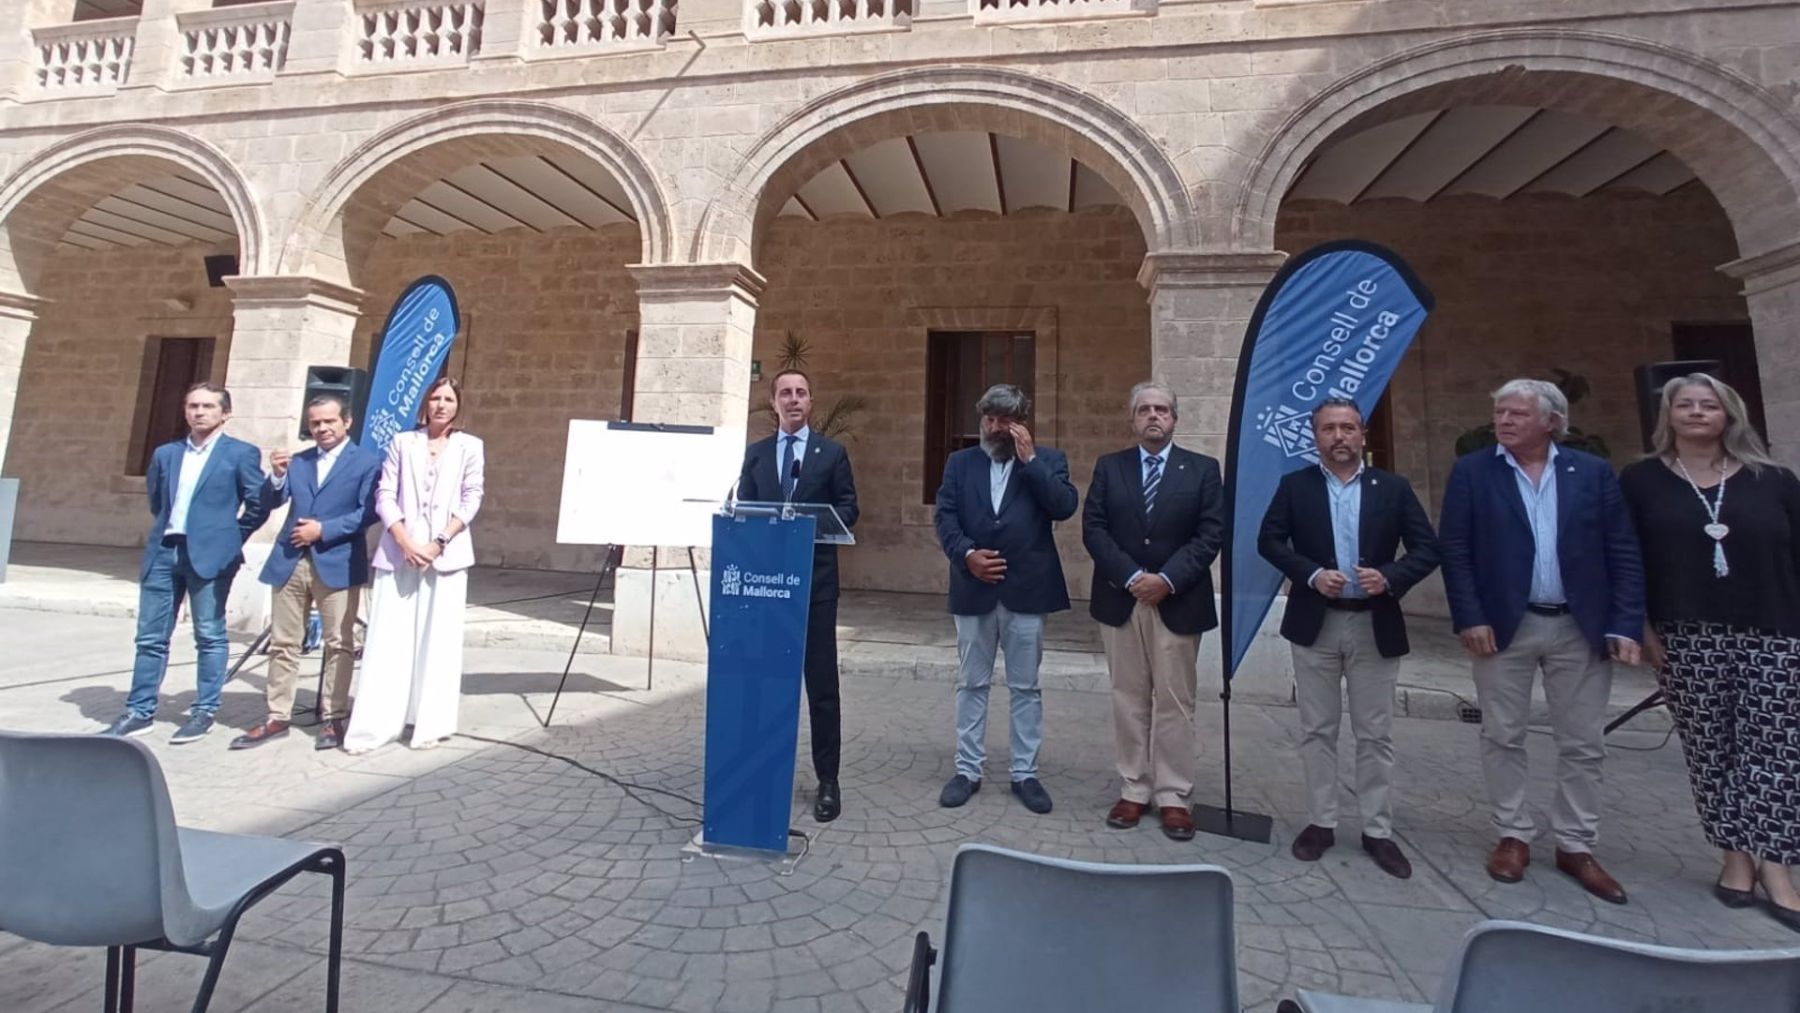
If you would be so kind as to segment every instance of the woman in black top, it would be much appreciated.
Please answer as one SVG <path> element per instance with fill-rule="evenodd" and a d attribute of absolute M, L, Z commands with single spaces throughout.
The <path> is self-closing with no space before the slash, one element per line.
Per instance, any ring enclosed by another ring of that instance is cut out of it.
<path fill-rule="evenodd" d="M 1620 481 L 1642 542 L 1648 589 L 1647 659 L 1656 668 L 1683 747 L 1698 812 L 1707 838 L 1724 852 L 1724 868 L 1713 892 L 1728 907 L 1750 906 L 1760 883 L 1769 912 L 1800 932 L 1800 899 L 1789 872 L 1800 856 L 1800 611 L 1800 479 L 1775 463 L 1750 425 L 1742 400 L 1728 385 L 1702 373 L 1672 379 L 1663 391 L 1652 456 L 1625 469 Z"/>

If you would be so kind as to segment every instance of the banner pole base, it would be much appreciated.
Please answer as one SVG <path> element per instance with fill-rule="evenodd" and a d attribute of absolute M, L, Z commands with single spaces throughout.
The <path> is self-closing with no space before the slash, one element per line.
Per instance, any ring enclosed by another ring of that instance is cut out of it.
<path fill-rule="evenodd" d="M 1191 814 L 1197 830 L 1202 833 L 1258 843 L 1269 843 L 1272 838 L 1272 816 L 1210 805 L 1198 804 L 1191 807 Z"/>

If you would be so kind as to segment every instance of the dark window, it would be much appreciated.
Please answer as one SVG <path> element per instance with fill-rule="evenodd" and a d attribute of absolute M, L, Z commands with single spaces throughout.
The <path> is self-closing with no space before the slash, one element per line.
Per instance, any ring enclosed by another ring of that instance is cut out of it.
<path fill-rule="evenodd" d="M 1369 466 L 1389 471 L 1394 471 L 1394 452 L 1392 426 L 1391 393 L 1384 392 L 1367 420 L 1365 430 L 1365 461 Z"/>
<path fill-rule="evenodd" d="M 151 337 L 146 344 L 133 436 L 128 455 L 127 474 L 140 476 L 146 474 L 148 463 L 156 447 L 181 438 L 186 432 L 184 393 L 193 384 L 210 378 L 215 346 L 215 338 L 189 338 Z"/>
<path fill-rule="evenodd" d="M 637 370 L 638 348 L 638 332 L 634 330 L 626 331 L 622 375 L 622 389 L 620 401 L 619 418 L 625 421 L 632 420 L 634 405 L 635 379 Z"/>
<path fill-rule="evenodd" d="M 1671 325 L 1675 360 L 1716 360 L 1721 363 L 1720 378 L 1735 389 L 1743 399 L 1753 425 L 1766 439 L 1767 431 L 1753 329 L 1750 322 L 1676 323 Z"/>
<path fill-rule="evenodd" d="M 1009 383 L 1019 387 L 1035 402 L 1035 337 L 1032 333 L 937 331 L 928 334 L 926 434 L 923 458 L 922 502 L 932 503 L 942 482 L 944 466 L 951 453 L 980 443 L 980 421 L 974 406 L 986 390 L 997 383 Z"/>

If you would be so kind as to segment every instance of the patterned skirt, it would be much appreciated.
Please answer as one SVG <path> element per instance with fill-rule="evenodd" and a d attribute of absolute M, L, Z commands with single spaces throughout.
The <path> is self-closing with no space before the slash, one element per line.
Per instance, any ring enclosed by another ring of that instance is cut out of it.
<path fill-rule="evenodd" d="M 1800 865 L 1800 639 L 1725 624 L 1686 621 L 1657 624 L 1669 660 L 1660 680 L 1683 747 L 1697 809 L 1708 839 L 1719 848 L 1746 852 L 1766 861 Z"/>

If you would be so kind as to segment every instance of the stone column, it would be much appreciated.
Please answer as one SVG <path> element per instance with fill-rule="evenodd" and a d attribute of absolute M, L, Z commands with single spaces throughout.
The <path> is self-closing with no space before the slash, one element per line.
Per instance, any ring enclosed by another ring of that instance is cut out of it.
<path fill-rule="evenodd" d="M 4 474 L 16 399 L 22 376 L 22 366 L 28 336 L 37 319 L 37 311 L 43 300 L 19 294 L 0 292 L 0 474 Z"/>
<path fill-rule="evenodd" d="M 743 264 L 636 265 L 630 268 L 639 288 L 640 314 L 633 415 L 635 421 L 743 427 L 747 421 L 750 358 L 757 304 L 764 280 Z M 706 645 L 686 547 L 630 547 L 616 580 L 611 648 L 613 654 L 644 655 L 651 647 L 649 625 L 652 552 L 657 554 L 655 656 L 668 659 L 705 660 Z M 698 551 L 695 559 L 703 583 L 711 565 L 706 552 Z"/>
<path fill-rule="evenodd" d="M 1246 329 L 1262 293 L 1287 256 L 1279 252 L 1220 253 L 1183 251 L 1147 254 L 1138 279 L 1149 290 L 1151 306 L 1152 375 L 1173 388 L 1181 407 L 1176 441 L 1224 462 L 1238 359 Z M 1233 683 L 1234 698 L 1258 702 L 1290 702 L 1292 692 L 1291 652 L 1277 632 L 1286 600 L 1279 597 Z M 1209 706 L 1221 683 L 1220 642 L 1216 631 L 1203 638 L 1200 663 L 1203 701 Z M 1216 588 L 1220 569 L 1214 565 Z"/>
<path fill-rule="evenodd" d="M 1753 325 L 1769 442 L 1776 457 L 1790 467 L 1800 467 L 1800 241 L 1767 252 L 1725 264 L 1719 269 L 1744 283 L 1743 292 Z"/>
<path fill-rule="evenodd" d="M 345 365 L 349 362 L 353 332 L 360 313 L 361 291 L 307 276 L 228 277 L 226 281 L 234 294 L 234 323 L 225 383 L 233 398 L 233 413 L 226 432 L 265 450 L 303 448 L 299 433 L 308 365 Z M 267 621 L 269 596 L 266 587 L 255 579 L 282 518 L 272 517 L 245 547 L 246 564 L 234 586 L 228 613 L 233 629 L 259 631 Z"/>

